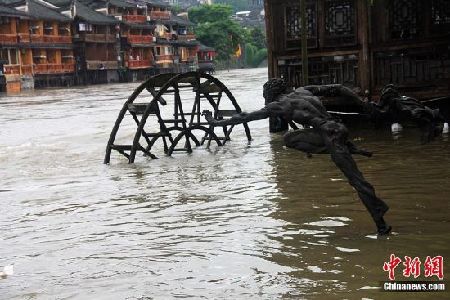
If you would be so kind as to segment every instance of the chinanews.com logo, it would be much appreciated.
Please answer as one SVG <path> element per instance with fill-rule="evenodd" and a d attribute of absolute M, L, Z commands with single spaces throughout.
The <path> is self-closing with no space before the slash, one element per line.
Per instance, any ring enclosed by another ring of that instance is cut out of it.
<path fill-rule="evenodd" d="M 383 282 L 382 287 L 383 291 L 396 292 L 434 292 L 445 291 L 444 272 L 444 258 L 441 256 L 437 256 L 433 257 L 427 256 L 423 262 L 423 265 L 420 257 L 414 257 L 404 256 L 404 260 L 394 254 L 391 254 L 389 260 L 383 264 L 383 270 L 388 273 L 389 281 Z M 396 267 L 403 267 L 401 275 L 403 280 L 396 280 Z M 424 278 L 429 279 L 426 281 L 418 281 L 417 279 Z M 414 281 L 405 281 L 405 278 L 411 279 L 414 278 Z"/>

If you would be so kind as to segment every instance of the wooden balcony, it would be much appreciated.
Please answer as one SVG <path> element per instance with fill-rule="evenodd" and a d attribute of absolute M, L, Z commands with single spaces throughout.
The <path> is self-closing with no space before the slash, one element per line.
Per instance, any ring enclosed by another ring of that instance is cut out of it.
<path fill-rule="evenodd" d="M 29 43 L 30 41 L 30 34 L 26 33 L 18 33 L 18 39 L 19 43 Z"/>
<path fill-rule="evenodd" d="M 188 41 L 195 40 L 196 38 L 195 34 L 188 34 L 184 35 L 178 35 L 178 40 L 181 41 Z"/>
<path fill-rule="evenodd" d="M 68 36 L 48 35 L 31 34 L 23 33 L 19 33 L 18 36 L 18 41 L 21 43 L 42 43 L 63 44 L 68 44 L 72 43 L 72 36 Z"/>
<path fill-rule="evenodd" d="M 72 37 L 70 36 L 66 36 L 48 35 L 44 35 L 43 38 L 43 42 L 46 43 L 64 43 L 68 44 L 72 42 Z"/>
<path fill-rule="evenodd" d="M 132 34 L 128 35 L 128 42 L 131 44 L 152 44 L 153 42 L 153 36 L 149 35 L 130 35 Z"/>
<path fill-rule="evenodd" d="M 170 19 L 171 13 L 170 11 L 151 11 L 150 14 L 151 19 L 154 20 L 165 20 Z"/>
<path fill-rule="evenodd" d="M 145 23 L 147 21 L 147 17 L 144 15 L 123 15 L 123 20 L 127 22 L 134 23 Z"/>
<path fill-rule="evenodd" d="M 161 34 L 159 34 L 159 38 L 165 39 L 167 40 L 171 40 L 173 35 L 173 34 L 169 32 L 165 32 Z"/>
<path fill-rule="evenodd" d="M 30 35 L 29 36 L 29 42 L 32 43 L 43 43 L 44 41 L 44 37 L 41 35 L 36 34 L 32 34 Z"/>
<path fill-rule="evenodd" d="M 151 60 L 128 60 L 127 65 L 129 69 L 135 69 L 150 68 L 151 66 Z"/>
<path fill-rule="evenodd" d="M 19 75 L 20 73 L 20 65 L 16 64 L 18 65 L 4 65 L 4 74 L 9 75 Z"/>
<path fill-rule="evenodd" d="M 86 42 L 106 43 L 112 43 L 116 41 L 116 38 L 114 34 L 89 34 L 85 33 L 87 34 L 80 35 L 80 39 Z"/>
<path fill-rule="evenodd" d="M 0 34 L 0 44 L 13 44 L 17 43 L 18 39 L 17 34 Z"/>
<path fill-rule="evenodd" d="M 22 65 L 21 68 L 22 74 L 30 75 L 33 74 L 33 66 L 31 65 Z"/>
<path fill-rule="evenodd" d="M 34 67 L 34 73 L 37 74 L 53 74 L 70 73 L 74 72 L 75 68 L 75 66 L 72 62 L 71 64 L 36 64 Z"/>
<path fill-rule="evenodd" d="M 173 59 L 174 59 L 173 55 L 157 55 L 155 59 L 156 61 L 156 63 L 173 63 Z"/>
<path fill-rule="evenodd" d="M 89 70 L 111 70 L 118 69 L 118 63 L 117 61 L 113 61 L 93 60 L 87 60 L 86 63 L 86 68 Z"/>

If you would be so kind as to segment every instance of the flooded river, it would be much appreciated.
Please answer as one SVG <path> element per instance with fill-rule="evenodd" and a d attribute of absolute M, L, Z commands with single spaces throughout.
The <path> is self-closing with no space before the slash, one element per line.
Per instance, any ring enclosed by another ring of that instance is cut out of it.
<path fill-rule="evenodd" d="M 14 264 L 15 275 L 0 281 L 0 299 L 319 299 L 448 299 L 446 293 L 389 293 L 379 290 L 380 283 L 388 278 L 382 267 L 390 255 L 420 257 L 443 255 L 445 263 L 444 272 L 449 272 L 450 249 L 450 143 L 445 135 L 428 145 L 420 145 L 418 133 L 409 128 L 399 139 L 393 139 L 389 132 L 352 131 L 356 143 L 375 152 L 374 158 L 356 158 L 360 168 L 391 208 L 385 218 L 394 226 L 394 233 L 388 239 L 376 239 L 374 225 L 359 199 L 327 155 L 316 155 L 310 160 L 302 153 L 284 148 L 280 135 L 269 135 L 267 120 L 250 123 L 254 140 L 248 145 L 244 130 L 236 128 L 231 142 L 222 148 L 197 149 L 191 154 L 180 153 L 154 160 L 139 157 L 135 165 L 129 165 L 123 157 L 114 154 L 110 165 L 103 165 L 103 157 L 108 137 L 121 106 L 137 84 L 114 85 L 38 91 L 0 98 L 0 266 Z M 266 69 L 226 71 L 216 74 L 233 92 L 244 110 L 252 110 L 263 106 L 262 85 L 266 79 Z M 399 265 L 395 274 L 401 281 L 403 266 Z"/>

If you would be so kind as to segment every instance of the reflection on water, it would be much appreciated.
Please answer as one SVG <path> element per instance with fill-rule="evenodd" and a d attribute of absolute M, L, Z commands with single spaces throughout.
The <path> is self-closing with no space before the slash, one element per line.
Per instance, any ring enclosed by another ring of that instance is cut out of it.
<path fill-rule="evenodd" d="M 316 155 L 310 160 L 304 154 L 285 148 L 279 135 L 269 135 L 266 120 L 250 124 L 254 141 L 248 146 L 243 129 L 236 129 L 232 141 L 223 148 L 199 149 L 190 154 L 178 154 L 152 161 L 141 157 L 135 165 L 128 165 L 123 158 L 114 155 L 111 166 L 102 165 L 105 145 L 118 111 L 136 84 L 113 85 L 35 92 L 0 99 L 0 163 L 1 167 L 0 266 L 14 264 L 15 275 L 0 281 L 0 299 L 141 299 L 194 298 L 241 299 L 254 298 L 383 299 L 392 295 L 379 291 L 379 282 L 388 279 L 381 267 L 391 253 L 422 257 L 440 255 L 449 258 L 449 230 L 450 160 L 448 140 L 441 138 L 428 145 L 419 145 L 417 133 L 407 128 L 396 141 L 386 132 L 352 131 L 357 143 L 376 152 L 372 159 L 358 158 L 359 167 L 391 208 L 386 218 L 394 227 L 394 234 L 388 238 L 377 239 L 372 221 L 354 192 L 327 156 Z M 217 75 L 230 87 L 244 110 L 256 109 L 262 105 L 261 87 L 267 77 L 265 69 L 228 71 Z M 395 299 L 410 299 L 412 295 L 395 293 Z M 428 298 L 431 294 L 414 294 L 414 298 Z M 446 295 L 433 293 L 432 300 Z"/>

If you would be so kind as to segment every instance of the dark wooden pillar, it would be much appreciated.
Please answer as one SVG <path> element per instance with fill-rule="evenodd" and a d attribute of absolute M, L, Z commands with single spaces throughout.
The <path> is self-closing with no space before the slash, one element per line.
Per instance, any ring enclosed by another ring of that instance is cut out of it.
<path fill-rule="evenodd" d="M 363 0 L 361 1 L 356 1 L 357 5 L 357 16 L 358 38 L 358 42 L 360 46 L 358 66 L 359 75 L 361 91 L 363 93 L 366 91 L 371 91 L 370 82 L 371 67 L 370 62 L 369 35 L 369 25 L 368 1 Z"/>
<path fill-rule="evenodd" d="M 306 0 L 300 0 L 300 5 L 301 27 L 301 46 L 302 68 L 302 85 L 304 86 L 308 85 L 308 30 L 308 23 L 306 7 Z"/>
<path fill-rule="evenodd" d="M 270 78 L 274 78 L 275 76 L 275 65 L 273 52 L 274 50 L 274 40 L 273 35 L 274 27 L 273 29 L 272 9 L 272 5 L 271 0 L 265 0 L 264 3 L 265 14 L 266 34 L 267 43 L 268 57 L 268 77 Z"/>

